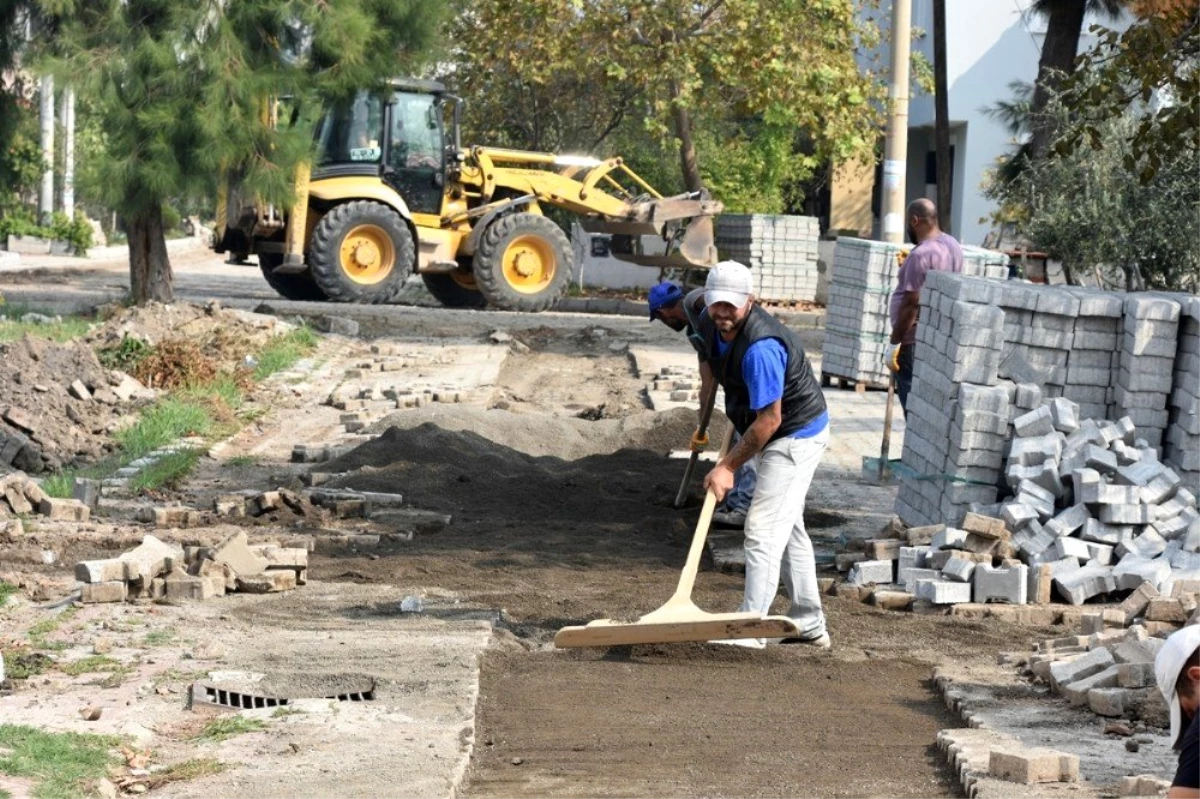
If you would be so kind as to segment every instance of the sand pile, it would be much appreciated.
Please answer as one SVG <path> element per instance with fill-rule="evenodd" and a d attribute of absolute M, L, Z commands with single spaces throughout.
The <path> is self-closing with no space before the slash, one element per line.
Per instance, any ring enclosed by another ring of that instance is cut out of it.
<path fill-rule="evenodd" d="M 414 506 L 454 512 L 468 511 L 517 519 L 587 519 L 612 503 L 670 502 L 683 463 L 666 459 L 665 453 L 686 443 L 694 427 L 695 414 L 686 410 L 642 414 L 624 419 L 593 422 L 530 414 L 515 415 L 499 411 L 471 411 L 457 407 L 453 414 L 438 415 L 437 420 L 420 422 L 416 414 L 405 417 L 415 425 L 405 428 L 394 426 L 343 456 L 322 466 L 322 471 L 351 473 L 333 482 L 335 486 L 375 491 L 403 493 Z"/>
<path fill-rule="evenodd" d="M 533 413 L 516 414 L 496 409 L 477 409 L 464 406 L 440 407 L 435 404 L 390 415 L 373 426 L 371 431 L 380 433 L 391 428 L 407 430 L 430 424 L 447 431 L 473 432 L 481 438 L 524 454 L 536 457 L 549 456 L 567 461 L 623 450 L 646 450 L 659 455 L 686 448 L 696 425 L 697 415 L 693 410 L 676 409 L 666 412 L 643 411 L 619 418 L 590 420 Z M 722 413 L 714 414 L 710 438 L 714 449 L 718 446 L 726 424 Z"/>

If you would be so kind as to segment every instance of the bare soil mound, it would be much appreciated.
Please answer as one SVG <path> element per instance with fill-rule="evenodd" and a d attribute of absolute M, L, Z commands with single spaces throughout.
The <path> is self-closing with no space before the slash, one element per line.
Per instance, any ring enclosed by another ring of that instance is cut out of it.
<path fill-rule="evenodd" d="M 112 449 L 110 435 L 130 405 L 120 400 L 111 387 L 121 384 L 122 376 L 104 369 L 90 345 L 79 342 L 60 343 L 27 336 L 20 340 L 0 345 L 0 453 L 0 468 L 10 466 L 32 473 L 55 470 L 96 460 Z M 68 390 L 76 380 L 82 383 L 90 396 L 82 399 Z"/>

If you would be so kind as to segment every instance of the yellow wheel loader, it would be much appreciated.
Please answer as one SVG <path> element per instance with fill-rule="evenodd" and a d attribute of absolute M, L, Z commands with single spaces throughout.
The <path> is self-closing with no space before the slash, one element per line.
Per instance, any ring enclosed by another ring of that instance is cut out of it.
<path fill-rule="evenodd" d="M 317 160 L 297 175 L 294 207 L 281 210 L 242 195 L 234 181 L 228 182 L 218 204 L 217 252 L 255 253 L 266 281 L 288 299 L 384 304 L 394 299 L 410 274 L 419 273 L 432 296 L 449 307 L 542 311 L 563 294 L 575 267 L 571 242 L 556 223 L 542 215 L 544 207 L 560 207 L 578 215 L 585 230 L 611 234 L 614 257 L 649 266 L 709 267 L 717 261 L 712 219 L 723 207 L 702 192 L 664 198 L 617 158 L 602 159 L 460 145 L 461 102 L 434 81 L 392 80 L 388 95 L 363 93 L 326 111 L 315 129 Z"/>

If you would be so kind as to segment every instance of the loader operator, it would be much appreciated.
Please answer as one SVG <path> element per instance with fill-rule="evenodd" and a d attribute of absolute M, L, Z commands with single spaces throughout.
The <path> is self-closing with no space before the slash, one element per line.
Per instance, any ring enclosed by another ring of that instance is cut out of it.
<path fill-rule="evenodd" d="M 742 438 L 706 476 L 705 485 L 721 501 L 733 486 L 735 470 L 751 459 L 758 460 L 758 482 L 745 525 L 746 583 L 741 611 L 768 614 L 782 576 L 791 603 L 786 613 L 799 629 L 799 637 L 782 641 L 831 647 L 818 589 L 813 548 L 804 526 L 803 513 L 807 491 L 829 439 L 827 403 L 796 335 L 754 303 L 750 269 L 734 261 L 721 261 L 708 274 L 705 298 L 710 321 L 701 321 L 705 337 L 710 346 L 701 368 L 703 385 L 711 386 L 715 378 L 725 390 L 726 413 Z M 742 639 L 735 643 L 760 648 L 766 645 L 764 639 Z"/>
<path fill-rule="evenodd" d="M 675 331 L 684 333 L 697 354 L 702 368 L 707 358 L 708 346 L 701 331 L 701 322 L 708 318 L 704 300 L 705 288 L 695 289 L 685 295 L 681 286 L 669 281 L 652 286 L 648 302 L 651 321 L 656 319 Z M 746 515 L 753 497 L 757 477 L 755 459 L 750 459 L 736 471 L 734 487 L 713 514 L 713 522 L 722 526 L 740 528 L 744 526 Z M 693 451 L 701 451 L 709 442 L 707 434 L 701 437 L 699 426 L 688 444 Z M 707 394 L 702 392 L 700 413 L 702 416 Z"/>

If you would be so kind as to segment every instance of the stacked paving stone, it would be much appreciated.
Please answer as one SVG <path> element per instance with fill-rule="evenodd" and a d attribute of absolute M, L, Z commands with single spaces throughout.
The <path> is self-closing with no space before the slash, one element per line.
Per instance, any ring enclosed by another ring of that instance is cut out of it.
<path fill-rule="evenodd" d="M 1200 497 L 1200 297 L 1191 296 L 1180 299 L 1179 341 L 1174 368 L 1173 388 L 1168 402 L 1169 419 L 1164 446 L 1164 459 L 1173 464 L 1186 487 Z"/>
<path fill-rule="evenodd" d="M 269 593 L 289 590 L 306 583 L 307 549 L 264 545 L 249 546 L 245 532 L 237 532 L 214 547 L 178 547 L 146 535 L 142 544 L 117 558 L 79 562 L 75 568 L 76 579 L 82 583 L 81 600 L 86 604 L 120 602 L 130 599 L 206 599 L 234 591 L 250 593 Z"/>
<path fill-rule="evenodd" d="M 1009 272 L 1008 261 L 1008 256 L 1001 252 L 968 245 L 962 245 L 963 257 L 963 263 L 962 274 L 997 280 L 1006 280 Z"/>
<path fill-rule="evenodd" d="M 841 236 L 837 241 L 830 281 L 821 369 L 823 377 L 833 376 L 855 381 L 885 386 L 891 377 L 884 363 L 885 353 L 889 350 L 890 326 L 888 304 L 897 279 L 897 255 L 903 248 L 899 245 Z"/>
<path fill-rule="evenodd" d="M 1005 313 L 993 304 L 996 285 L 982 280 L 934 281 L 943 290 L 923 292 L 917 348 L 923 357 L 915 363 L 913 386 L 909 396 L 903 454 L 904 468 L 897 500 L 897 512 L 904 521 L 959 519 L 972 504 L 988 505 L 996 501 L 998 475 L 1003 462 L 1010 416 L 1010 396 L 1004 388 L 994 386 L 1001 361 Z"/>
<path fill-rule="evenodd" d="M 1160 447 L 1168 422 L 1167 400 L 1171 393 L 1179 329 L 1180 305 L 1175 299 L 1146 294 L 1129 294 L 1124 303 L 1124 330 L 1115 389 L 1116 404 L 1123 414 L 1131 418 L 1151 447 Z"/>
<path fill-rule="evenodd" d="M 716 244 L 722 258 L 737 260 L 752 270 L 756 297 L 768 301 L 811 301 L 815 298 L 818 278 L 818 256 L 819 222 L 815 217 L 776 215 L 738 215 L 724 214 L 717 219 Z"/>

